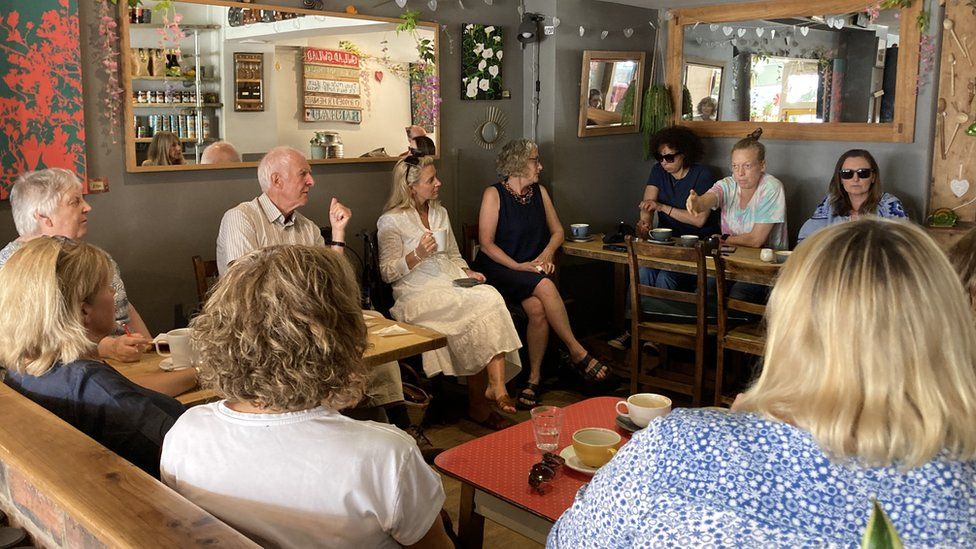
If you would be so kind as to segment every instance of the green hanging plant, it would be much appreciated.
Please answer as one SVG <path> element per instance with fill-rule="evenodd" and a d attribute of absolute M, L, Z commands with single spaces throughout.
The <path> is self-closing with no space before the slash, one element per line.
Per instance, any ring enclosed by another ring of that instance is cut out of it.
<path fill-rule="evenodd" d="M 684 85 L 682 95 L 682 107 L 681 111 L 683 119 L 689 120 L 693 118 L 693 110 L 692 99 L 690 90 Z"/>
<path fill-rule="evenodd" d="M 862 538 L 861 545 L 861 549 L 904 549 L 898 534 L 890 520 L 877 501 L 873 500 L 873 508 Z"/>
<path fill-rule="evenodd" d="M 670 125 L 673 109 L 670 90 L 664 85 L 649 86 L 645 94 L 642 109 L 642 128 L 644 156 L 644 160 L 648 160 L 653 152 L 650 146 L 652 136 L 660 130 Z"/>
<path fill-rule="evenodd" d="M 622 123 L 624 126 L 632 123 L 634 119 L 634 101 L 636 84 L 632 83 L 628 88 L 621 100 L 623 105 L 621 109 Z"/>

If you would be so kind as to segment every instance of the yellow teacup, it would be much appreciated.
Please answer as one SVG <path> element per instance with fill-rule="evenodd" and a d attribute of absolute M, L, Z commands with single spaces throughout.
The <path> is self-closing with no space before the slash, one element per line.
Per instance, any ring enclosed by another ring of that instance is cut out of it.
<path fill-rule="evenodd" d="M 602 428 L 585 428 L 576 431 L 573 435 L 573 447 L 577 457 L 582 463 L 590 467 L 598 468 L 604 465 L 614 456 L 621 441 L 621 436 L 614 431 Z"/>

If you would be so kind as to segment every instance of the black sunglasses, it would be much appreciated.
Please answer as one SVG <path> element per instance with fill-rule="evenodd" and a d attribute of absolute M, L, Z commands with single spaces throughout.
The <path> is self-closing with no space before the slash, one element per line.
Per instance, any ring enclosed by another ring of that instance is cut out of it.
<path fill-rule="evenodd" d="M 565 459 L 558 455 L 548 452 L 543 455 L 542 461 L 533 465 L 530 471 L 528 481 L 529 485 L 540 494 L 544 494 L 544 485 L 549 482 L 552 481 L 560 467 L 565 464 Z"/>
<path fill-rule="evenodd" d="M 849 169 L 840 169 L 839 174 L 841 179 L 848 180 L 853 178 L 855 174 L 861 179 L 865 179 L 871 176 L 873 172 L 873 168 L 864 168 L 855 170 Z"/>
<path fill-rule="evenodd" d="M 676 157 L 683 153 L 677 152 L 673 153 L 667 154 L 654 153 L 653 156 L 657 162 L 661 162 L 662 160 L 671 163 L 675 161 Z"/>

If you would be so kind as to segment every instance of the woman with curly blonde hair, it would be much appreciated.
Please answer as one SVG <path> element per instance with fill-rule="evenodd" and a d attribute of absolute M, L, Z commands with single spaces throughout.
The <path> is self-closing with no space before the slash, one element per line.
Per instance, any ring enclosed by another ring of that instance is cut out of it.
<path fill-rule="evenodd" d="M 363 395 L 369 374 L 362 357 L 368 339 L 353 275 L 343 256 L 317 246 L 275 246 L 258 250 L 234 262 L 215 287 L 201 314 L 191 322 L 192 340 L 203 367 L 202 380 L 225 400 L 191 409 L 173 428 L 164 444 L 161 466 L 163 481 L 189 499 L 265 546 L 394 547 L 422 542 L 439 547 L 448 541 L 438 514 L 445 499 L 440 479 L 424 462 L 413 438 L 392 426 L 347 418 L 337 410 L 355 405 Z"/>
<path fill-rule="evenodd" d="M 976 547 L 976 432 L 971 423 L 976 414 L 976 329 L 961 285 L 942 251 L 923 230 L 909 223 L 872 218 L 823 228 L 799 245 L 786 263 L 772 291 L 767 310 L 768 326 L 762 373 L 752 387 L 737 400 L 734 412 L 683 408 L 648 424 L 602 469 L 550 532 L 549 547 L 576 547 L 576 540 L 599 540 L 601 546 L 664 545 L 734 547 L 858 547 L 875 501 L 885 510 L 906 547 Z M 628 506 L 616 504 L 627 493 Z"/>
<path fill-rule="evenodd" d="M 115 327 L 115 293 L 110 283 L 112 270 L 107 254 L 95 246 L 61 237 L 43 236 L 29 240 L 13 254 L 0 271 L 0 367 L 8 370 L 4 383 L 151 475 L 159 477 L 159 458 L 164 436 L 185 408 L 177 400 L 137 385 L 97 358 L 97 343 Z"/>
<path fill-rule="evenodd" d="M 606 379 L 610 369 L 591 356 L 575 337 L 561 296 L 549 276 L 555 271 L 554 256 L 564 241 L 564 231 L 547 190 L 538 183 L 543 168 L 537 144 L 527 139 L 518 139 L 508 143 L 497 156 L 496 169 L 502 181 L 486 188 L 483 194 L 479 217 L 479 241 L 481 249 L 473 264 L 502 295 L 509 302 L 522 305 L 528 319 L 526 342 L 530 367 L 527 385 L 518 396 L 519 407 L 527 409 L 540 404 L 541 366 L 551 328 L 567 347 L 571 361 L 587 381 Z"/>

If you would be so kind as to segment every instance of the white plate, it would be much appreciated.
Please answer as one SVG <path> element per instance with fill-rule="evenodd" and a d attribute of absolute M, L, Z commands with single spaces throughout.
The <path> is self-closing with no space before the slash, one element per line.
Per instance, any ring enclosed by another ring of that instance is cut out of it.
<path fill-rule="evenodd" d="M 597 472 L 598 468 L 591 467 L 581 462 L 578 458 L 572 445 L 569 445 L 558 454 L 565 459 L 565 465 L 569 468 L 581 473 L 591 475 Z"/>
<path fill-rule="evenodd" d="M 587 237 L 580 239 L 574 238 L 570 238 L 571 243 L 572 242 L 581 243 L 589 242 L 593 240 L 595 236 L 591 235 Z"/>
<path fill-rule="evenodd" d="M 177 368 L 174 368 L 172 360 L 173 358 L 169 357 L 162 360 L 159 365 L 160 369 L 167 371 L 172 371 L 185 369 L 190 366 L 185 366 Z"/>

